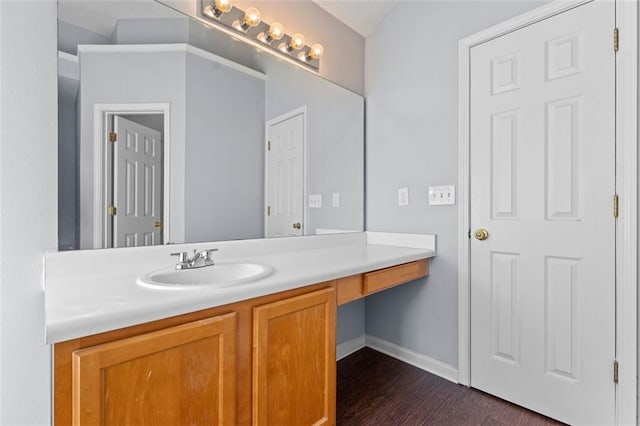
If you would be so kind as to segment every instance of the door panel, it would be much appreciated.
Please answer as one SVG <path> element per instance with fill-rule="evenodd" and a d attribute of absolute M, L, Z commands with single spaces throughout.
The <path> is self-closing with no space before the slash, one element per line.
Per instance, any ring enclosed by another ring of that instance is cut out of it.
<path fill-rule="evenodd" d="M 615 344 L 615 223 L 611 202 L 615 191 L 615 58 L 611 43 L 614 24 L 614 3 L 596 0 L 471 48 L 470 154 L 471 158 L 471 229 L 487 228 L 489 236 L 486 240 L 471 239 L 471 382 L 472 386 L 566 422 L 610 424 L 614 422 L 615 387 L 612 378 Z"/>
<path fill-rule="evenodd" d="M 162 234 L 160 225 L 162 220 L 162 148 L 161 133 L 119 116 L 114 116 L 113 128 L 118 137 L 114 147 L 114 168 L 113 172 L 114 188 L 113 202 L 117 209 L 117 213 L 114 218 L 113 231 L 113 247 L 124 247 L 145 246 L 162 244 Z"/>
<path fill-rule="evenodd" d="M 267 165 L 267 204 L 269 208 L 267 220 L 267 237 L 299 236 L 303 235 L 304 191 L 304 176 L 303 153 L 304 131 L 304 114 L 300 113 L 286 120 L 268 126 L 268 139 L 270 143 L 270 149 L 267 153 L 268 158 Z"/>

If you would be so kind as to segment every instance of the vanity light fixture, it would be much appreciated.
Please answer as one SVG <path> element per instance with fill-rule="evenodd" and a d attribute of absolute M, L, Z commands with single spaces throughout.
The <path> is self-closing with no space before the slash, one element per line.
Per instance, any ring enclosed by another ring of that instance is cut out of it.
<path fill-rule="evenodd" d="M 221 18 L 222 14 L 230 11 L 233 7 L 232 0 L 215 0 L 213 4 L 209 4 L 204 7 L 203 13 L 208 16 L 214 18 Z"/>
<path fill-rule="evenodd" d="M 241 33 L 243 37 L 247 37 L 250 43 L 255 40 L 259 41 L 261 45 L 270 49 L 263 49 L 277 56 L 282 55 L 298 63 L 302 63 L 316 70 L 319 69 L 319 61 L 324 52 L 322 44 L 305 45 L 305 38 L 301 33 L 296 33 L 292 36 L 285 33 L 283 25 L 277 21 L 270 25 L 261 21 L 260 11 L 254 7 L 249 7 L 244 11 L 232 5 L 233 0 L 198 0 L 202 3 L 201 17 L 209 21 L 210 25 L 226 27 L 224 31 L 230 30 Z M 278 45 L 275 41 L 281 41 Z"/>

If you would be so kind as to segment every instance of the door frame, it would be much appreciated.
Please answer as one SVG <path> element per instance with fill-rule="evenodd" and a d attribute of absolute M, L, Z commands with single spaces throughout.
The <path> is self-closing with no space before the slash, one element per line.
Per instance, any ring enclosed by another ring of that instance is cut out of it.
<path fill-rule="evenodd" d="M 268 234 L 268 217 L 267 213 L 268 201 L 268 193 L 269 183 L 268 179 L 269 173 L 268 153 L 269 133 L 270 126 L 292 118 L 300 114 L 303 116 L 303 220 L 302 235 L 308 235 L 308 143 L 308 106 L 304 105 L 276 117 L 265 122 L 265 135 L 264 178 L 265 185 L 264 188 L 264 237 L 266 238 Z"/>
<path fill-rule="evenodd" d="M 616 72 L 616 191 L 620 198 L 619 214 L 616 225 L 616 358 L 620 364 L 618 384 L 616 388 L 616 424 L 635 424 L 637 408 L 637 344 L 638 338 L 637 307 L 638 229 L 637 225 L 638 203 L 638 151 L 637 147 L 638 79 L 637 49 L 638 45 L 638 0 L 626 1 L 616 1 L 615 21 L 619 31 L 620 47 L 617 53 Z M 470 48 L 587 3 L 594 0 L 556 0 L 461 40 L 459 44 L 459 106 L 458 181 L 459 200 L 458 207 L 458 383 L 470 386 L 471 345 L 470 340 L 470 177 L 470 119 L 469 115 L 470 97 Z M 612 27 L 612 50 L 613 46 L 613 31 Z"/>
<path fill-rule="evenodd" d="M 116 115 L 129 115 L 162 114 L 164 118 L 163 133 L 163 212 L 162 216 L 163 226 L 163 241 L 167 242 L 171 241 L 172 218 L 171 213 L 171 163 L 170 110 L 170 103 L 133 103 L 129 104 L 95 104 L 93 129 L 94 133 L 94 150 L 93 209 L 93 248 L 106 248 L 108 225 L 108 218 L 105 207 L 106 203 L 105 195 L 107 191 L 107 175 L 106 164 L 108 156 L 108 134 L 110 130 L 110 122 L 109 117 Z"/>

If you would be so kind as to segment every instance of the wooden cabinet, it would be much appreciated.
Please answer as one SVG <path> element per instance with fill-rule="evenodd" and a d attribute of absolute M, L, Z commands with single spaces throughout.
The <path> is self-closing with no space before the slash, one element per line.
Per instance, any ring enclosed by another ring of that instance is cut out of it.
<path fill-rule="evenodd" d="M 54 345 L 54 421 L 56 425 L 155 425 L 160 424 L 183 425 L 248 424 L 263 425 L 334 425 L 336 397 L 335 349 L 336 305 L 428 274 L 427 259 L 393 267 L 300 288 L 59 343 Z"/>
<path fill-rule="evenodd" d="M 88 425 L 119 424 L 123 425 L 196 424 L 206 425 L 235 424 L 236 347 L 235 343 L 236 325 L 236 313 L 227 314 L 157 331 L 73 351 L 72 424 L 77 425 Z"/>
<path fill-rule="evenodd" d="M 429 271 L 428 259 L 424 259 L 387 268 L 339 279 L 337 281 L 337 304 L 342 305 L 369 295 L 428 275 Z"/>
<path fill-rule="evenodd" d="M 298 424 L 295 419 L 308 417 L 309 413 L 331 426 L 335 421 L 335 280 L 244 301 L 54 344 L 54 424 L 59 425 L 104 425 L 109 424 L 132 425 L 249 425 L 256 422 L 252 409 L 254 405 L 254 382 L 268 398 L 276 398 L 279 405 L 278 419 L 286 419 L 286 413 L 293 413 L 286 424 Z M 291 385 L 288 396 L 281 391 Z M 296 389 L 305 389 L 309 397 Z M 252 352 L 259 346 L 265 350 Z M 258 345 L 258 340 L 267 346 Z"/>
<path fill-rule="evenodd" d="M 336 309 L 335 292 L 332 287 L 303 295 L 275 302 L 254 308 L 253 345 L 253 425 L 335 425 L 335 362 L 335 327 Z"/>

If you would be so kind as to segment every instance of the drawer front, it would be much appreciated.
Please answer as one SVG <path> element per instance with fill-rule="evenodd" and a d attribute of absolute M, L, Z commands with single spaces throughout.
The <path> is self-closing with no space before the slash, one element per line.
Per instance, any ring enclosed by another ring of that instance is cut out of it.
<path fill-rule="evenodd" d="M 341 305 L 358 299 L 364 297 L 363 290 L 363 274 L 359 274 L 337 280 L 337 304 Z"/>
<path fill-rule="evenodd" d="M 425 259 L 417 261 L 364 274 L 363 290 L 366 295 L 428 275 L 428 260 Z"/>

